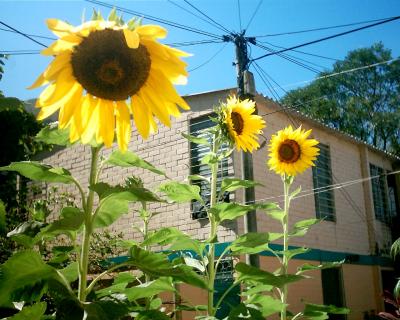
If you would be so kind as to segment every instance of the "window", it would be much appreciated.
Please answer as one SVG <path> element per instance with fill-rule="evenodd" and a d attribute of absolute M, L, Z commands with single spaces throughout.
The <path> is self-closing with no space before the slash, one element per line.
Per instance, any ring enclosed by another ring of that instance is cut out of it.
<path fill-rule="evenodd" d="M 337 307 L 345 307 L 344 301 L 343 286 L 342 273 L 340 268 L 330 268 L 321 270 L 322 285 L 323 293 L 323 301 L 324 305 L 333 305 Z M 329 319 L 334 320 L 342 320 L 346 319 L 346 316 L 342 314 L 329 314 Z"/>
<path fill-rule="evenodd" d="M 203 156 L 210 151 L 210 147 L 193 143 L 190 143 L 191 174 L 201 175 L 205 177 L 210 177 L 211 174 L 209 166 L 201 163 Z M 204 137 L 205 135 L 204 130 L 213 126 L 214 126 L 214 122 L 209 119 L 210 115 L 206 115 L 195 119 L 192 119 L 190 123 L 190 135 Z M 192 203 L 192 219 L 206 218 L 207 216 L 205 209 L 197 200 Z M 209 204 L 210 192 L 209 184 L 205 181 L 194 181 L 193 184 L 200 186 L 200 193 L 206 204 Z M 224 159 L 218 169 L 218 179 L 217 186 L 219 187 L 223 178 L 228 176 L 230 167 L 228 159 Z M 225 201 L 229 201 L 229 192 L 223 196 Z M 227 148 L 227 146 L 223 146 L 223 148 Z"/>
<path fill-rule="evenodd" d="M 313 180 L 314 188 L 318 189 L 314 192 L 315 199 L 316 213 L 316 217 L 330 221 L 335 221 L 335 216 L 334 195 L 333 190 L 324 190 L 324 188 L 332 185 L 333 183 L 331 167 L 330 150 L 329 146 L 323 144 L 319 144 L 318 147 L 320 149 L 320 153 L 315 164 L 313 168 Z"/>
<path fill-rule="evenodd" d="M 383 176 L 384 172 L 383 168 L 370 164 L 370 176 L 375 178 L 371 179 L 372 190 L 374 209 L 376 219 L 382 222 L 388 222 L 389 218 L 389 210 L 385 176 Z M 379 178 L 375 176 L 380 176 Z"/>

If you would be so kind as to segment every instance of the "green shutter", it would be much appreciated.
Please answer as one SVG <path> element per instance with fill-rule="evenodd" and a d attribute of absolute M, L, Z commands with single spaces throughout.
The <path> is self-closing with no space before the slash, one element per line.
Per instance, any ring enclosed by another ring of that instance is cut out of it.
<path fill-rule="evenodd" d="M 190 156 L 191 174 L 198 174 L 209 178 L 211 174 L 209 166 L 201 163 L 201 159 L 210 151 L 210 147 L 203 145 L 199 145 L 194 143 L 190 143 Z M 194 136 L 207 137 L 204 129 L 208 129 L 216 124 L 208 118 L 213 115 L 208 115 L 190 120 L 190 134 Z M 205 209 L 199 202 L 195 201 L 192 204 L 192 218 L 195 219 L 206 218 L 207 216 Z M 217 187 L 220 187 L 222 179 L 229 175 L 229 163 L 228 159 L 224 159 L 218 169 L 218 176 Z M 210 192 L 209 183 L 203 181 L 192 182 L 200 187 L 200 193 L 207 205 L 210 199 Z M 227 193 L 224 197 L 225 201 L 229 201 L 229 194 Z M 221 148 L 226 150 L 229 147 L 225 145 Z"/>
<path fill-rule="evenodd" d="M 315 164 L 313 168 L 313 180 L 314 188 L 316 189 L 314 193 L 316 210 L 316 215 L 318 218 L 322 218 L 329 221 L 335 221 L 335 210 L 334 195 L 333 190 L 327 190 L 333 183 L 331 165 L 330 150 L 329 146 L 323 144 L 319 144 L 318 147 L 320 149 L 320 153 Z"/>

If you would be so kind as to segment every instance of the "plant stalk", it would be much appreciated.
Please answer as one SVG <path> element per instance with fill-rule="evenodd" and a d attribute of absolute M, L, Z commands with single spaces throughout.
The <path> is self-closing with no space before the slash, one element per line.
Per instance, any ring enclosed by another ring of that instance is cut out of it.
<path fill-rule="evenodd" d="M 92 220 L 92 216 L 94 197 L 94 191 L 89 189 L 89 191 L 86 203 L 86 207 L 83 208 L 85 217 L 84 224 L 84 232 L 79 265 L 79 278 L 78 297 L 81 302 L 85 302 L 87 293 L 87 282 L 88 264 L 90 244 L 90 239 L 93 231 Z M 91 162 L 89 181 L 89 187 L 93 185 L 97 182 L 97 173 L 98 159 L 100 148 L 98 147 L 92 147 L 91 150 L 92 155 Z"/>
<path fill-rule="evenodd" d="M 209 288 L 208 295 L 208 315 L 213 317 L 214 313 L 214 290 L 215 272 L 216 274 L 215 265 L 215 245 L 213 242 L 215 238 L 217 230 L 215 219 L 213 215 L 209 213 L 208 216 L 210 223 L 210 234 L 209 239 L 211 240 L 209 244 L 208 265 L 208 284 Z M 218 166 L 218 162 L 211 163 L 211 178 L 210 182 L 211 184 L 210 207 L 211 208 L 216 204 L 217 200 L 217 180 Z M 212 153 L 216 154 L 218 150 L 218 143 L 215 136 L 214 137 L 212 148 Z"/>
<path fill-rule="evenodd" d="M 285 176 L 283 177 L 284 189 L 284 215 L 282 223 L 283 231 L 283 251 L 281 275 L 288 275 L 288 265 L 289 261 L 287 253 L 289 246 L 289 229 L 288 231 L 289 223 L 289 217 L 290 197 L 290 193 L 289 195 L 290 189 L 291 181 L 289 177 Z M 281 320 L 287 320 L 287 310 L 288 290 L 288 286 L 286 283 L 282 288 L 281 297 L 281 301 L 283 305 L 281 315 Z"/>

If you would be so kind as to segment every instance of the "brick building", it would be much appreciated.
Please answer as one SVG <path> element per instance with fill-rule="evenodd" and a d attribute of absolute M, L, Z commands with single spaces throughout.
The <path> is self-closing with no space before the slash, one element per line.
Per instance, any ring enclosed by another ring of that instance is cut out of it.
<path fill-rule="evenodd" d="M 267 124 L 263 134 L 268 140 L 272 134 L 290 124 L 296 127 L 301 124 L 305 129 L 313 129 L 313 137 L 320 141 L 321 154 L 315 168 L 297 177 L 295 184 L 300 185 L 305 192 L 292 203 L 291 222 L 317 216 L 325 220 L 313 227 L 304 238 L 293 238 L 293 245 L 310 247 L 311 251 L 297 260 L 295 264 L 346 260 L 340 268 L 315 271 L 312 278 L 293 285 L 290 299 L 291 309 L 300 310 L 300 297 L 308 302 L 344 305 L 352 310 L 347 319 L 365 319 L 366 315 L 383 310 L 384 306 L 381 297 L 382 291 L 393 284 L 394 271 L 387 254 L 393 239 L 391 222 L 399 213 L 400 176 L 396 174 L 383 178 L 367 179 L 371 177 L 399 169 L 399 159 L 350 136 L 328 127 L 293 110 L 283 109 L 279 104 L 258 95 L 256 99 L 259 114 L 263 116 Z M 191 95 L 184 97 L 192 108 L 178 119 L 173 119 L 171 128 L 160 126 L 159 131 L 145 141 L 134 132 L 128 148 L 156 166 L 166 171 L 167 176 L 175 180 L 184 181 L 189 173 L 207 173 L 199 160 L 204 150 L 189 143 L 180 133 L 195 133 L 211 124 L 207 117 L 212 111 L 212 107 L 225 99 L 232 90 L 217 91 Z M 209 232 L 209 223 L 196 203 L 175 205 L 155 205 L 151 208 L 161 213 L 153 218 L 149 229 L 173 226 L 199 239 L 206 239 Z M 66 168 L 85 185 L 87 181 L 90 162 L 90 147 L 78 145 L 71 148 L 58 150 L 42 158 L 45 163 Z M 257 186 L 255 192 L 256 201 L 264 199 L 280 202 L 283 191 L 280 178 L 266 168 L 267 145 L 263 144 L 253 155 L 254 177 L 265 186 Z M 142 177 L 147 187 L 156 187 L 166 179 L 145 170 L 104 167 L 101 179 L 112 184 L 122 183 L 131 174 Z M 116 231 L 123 232 L 126 238 L 133 239 L 137 237 L 131 225 L 139 221 L 132 213 L 124 216 L 110 228 Z M 232 241 L 244 229 L 240 222 L 226 224 L 218 230 L 218 240 L 223 243 Z M 241 159 L 240 154 L 235 152 L 230 160 L 222 165 L 222 175 L 240 177 Z M 278 224 L 260 212 L 257 216 L 258 231 L 278 231 Z M 261 266 L 270 271 L 275 269 L 274 258 L 265 253 L 260 256 Z M 339 183 L 349 183 L 344 187 L 338 184 L 337 189 L 323 192 L 312 190 Z M 201 296 L 192 291 L 187 297 L 193 296 L 194 303 L 203 303 Z M 61 187 L 79 197 L 76 190 L 68 187 Z M 242 196 L 239 192 L 229 196 L 239 201 Z M 111 150 L 105 150 L 104 155 L 109 154 Z M 205 195 L 208 191 L 203 187 L 202 191 Z"/>

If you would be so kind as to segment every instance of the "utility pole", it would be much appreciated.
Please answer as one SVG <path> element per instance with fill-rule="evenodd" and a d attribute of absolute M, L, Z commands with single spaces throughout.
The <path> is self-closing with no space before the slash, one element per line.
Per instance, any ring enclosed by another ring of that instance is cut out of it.
<path fill-rule="evenodd" d="M 248 71 L 249 65 L 249 61 L 247 49 L 247 42 L 255 41 L 255 39 L 244 37 L 244 32 L 233 36 L 233 40 L 236 50 L 236 59 L 238 95 L 240 99 L 246 99 L 254 100 L 255 88 L 253 75 Z M 253 167 L 253 159 L 251 153 L 241 151 L 241 178 L 245 180 L 254 180 Z M 256 211 L 252 210 L 245 215 L 244 220 L 244 233 L 253 232 L 257 232 L 257 222 Z M 243 195 L 243 199 L 246 204 L 251 204 L 255 202 L 255 191 L 253 187 L 251 188 L 244 188 Z M 259 255 L 246 255 L 246 263 L 252 266 L 259 267 Z"/>

